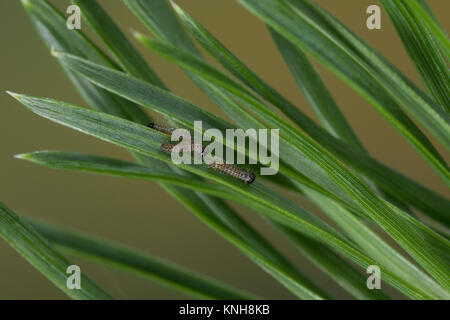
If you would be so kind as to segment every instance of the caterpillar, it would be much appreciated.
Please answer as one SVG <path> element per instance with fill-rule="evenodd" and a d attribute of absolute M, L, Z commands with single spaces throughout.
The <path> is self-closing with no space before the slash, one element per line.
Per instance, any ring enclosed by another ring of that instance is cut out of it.
<path fill-rule="evenodd" d="M 222 173 L 231 176 L 244 182 L 248 184 L 250 184 L 255 181 L 255 176 L 252 172 L 244 170 L 234 165 L 230 164 L 225 164 L 215 163 L 210 164 L 209 167 Z"/>
<path fill-rule="evenodd" d="M 213 162 L 215 163 L 210 164 L 209 167 L 219 172 L 233 177 L 246 183 L 246 184 L 250 184 L 255 181 L 255 176 L 252 172 L 244 170 L 234 165 L 230 164 L 224 164 Z M 197 154 L 203 156 L 204 146 L 202 145 L 191 143 L 190 146 L 186 143 L 183 147 L 183 150 L 187 152 L 193 151 Z M 149 123 L 148 127 L 169 135 L 176 129 L 168 127 L 159 125 L 154 123 Z M 174 150 L 172 149 L 178 144 L 174 143 L 164 143 L 160 146 L 163 151 L 170 153 Z"/>
<path fill-rule="evenodd" d="M 231 176 L 244 182 L 250 184 L 255 181 L 255 176 L 252 172 L 244 170 L 234 165 L 230 164 L 222 164 L 214 162 L 215 163 L 210 164 L 209 167 L 221 173 Z M 189 152 L 192 150 L 199 155 L 203 155 L 203 146 L 191 144 L 191 149 L 186 148 L 187 145 L 183 146 L 183 150 Z M 161 149 L 166 152 L 170 153 L 177 144 L 171 143 L 161 143 Z"/>
<path fill-rule="evenodd" d="M 159 125 L 155 123 L 150 123 L 146 126 L 148 127 L 163 133 L 168 135 L 172 135 L 172 134 L 175 129 L 175 128 Z"/>

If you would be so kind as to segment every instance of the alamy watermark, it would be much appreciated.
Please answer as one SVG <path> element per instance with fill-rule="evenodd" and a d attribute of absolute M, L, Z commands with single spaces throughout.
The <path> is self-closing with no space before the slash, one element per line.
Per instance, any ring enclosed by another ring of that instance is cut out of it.
<path fill-rule="evenodd" d="M 366 13 L 371 15 L 366 19 L 366 25 L 369 30 L 377 30 L 381 29 L 381 10 L 379 6 L 377 5 L 371 5 L 367 8 Z"/>
<path fill-rule="evenodd" d="M 71 290 L 77 289 L 77 290 L 81 289 L 81 270 L 79 266 L 77 265 L 71 265 L 67 267 L 66 273 L 70 275 L 66 281 L 66 287 Z"/>
<path fill-rule="evenodd" d="M 371 265 L 367 267 L 366 272 L 371 275 L 367 278 L 366 285 L 369 290 L 377 289 L 381 289 L 381 271 L 379 266 L 375 265 Z"/>
<path fill-rule="evenodd" d="M 81 11 L 78 5 L 71 5 L 67 7 L 66 13 L 69 15 L 66 21 L 66 25 L 69 30 L 75 30 L 73 29 L 80 30 L 81 28 Z"/>

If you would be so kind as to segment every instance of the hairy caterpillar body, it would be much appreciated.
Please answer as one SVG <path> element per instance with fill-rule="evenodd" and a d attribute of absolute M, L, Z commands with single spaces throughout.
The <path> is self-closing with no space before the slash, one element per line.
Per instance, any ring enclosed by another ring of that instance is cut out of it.
<path fill-rule="evenodd" d="M 244 182 L 248 184 L 252 183 L 255 179 L 255 177 L 254 173 L 244 170 L 236 166 L 231 164 L 226 164 L 214 163 L 209 165 L 209 167 L 218 171 L 224 174 L 231 176 Z"/>
<path fill-rule="evenodd" d="M 193 151 L 195 154 L 203 156 L 203 151 L 204 149 L 202 145 L 191 143 L 191 144 L 180 142 L 184 152 L 189 152 Z M 178 145 L 178 143 L 163 143 L 165 144 L 161 144 L 161 149 L 166 152 L 170 153 L 173 151 L 174 147 Z"/>

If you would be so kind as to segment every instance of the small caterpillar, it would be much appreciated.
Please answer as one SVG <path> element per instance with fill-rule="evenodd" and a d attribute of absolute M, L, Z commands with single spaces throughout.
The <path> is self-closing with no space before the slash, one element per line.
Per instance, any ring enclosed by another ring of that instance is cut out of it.
<path fill-rule="evenodd" d="M 159 125 L 155 123 L 150 123 L 146 126 L 148 127 L 163 133 L 168 135 L 172 135 L 173 131 L 175 131 L 175 128 Z"/>
<path fill-rule="evenodd" d="M 211 164 L 210 163 L 209 167 L 218 171 L 224 174 L 231 176 L 244 182 L 248 184 L 250 184 L 255 180 L 255 176 L 253 172 L 246 171 L 234 165 L 229 164 L 225 164 L 215 163 L 215 162 Z"/>
<path fill-rule="evenodd" d="M 215 163 L 210 164 L 209 167 L 221 173 L 231 176 L 244 182 L 247 184 L 251 184 L 255 180 L 255 176 L 252 172 L 244 170 L 234 165 L 230 164 L 222 164 L 214 162 Z M 197 154 L 203 156 L 204 150 L 204 146 L 202 145 L 191 143 L 189 146 L 186 142 L 183 146 L 183 151 L 189 152 L 192 151 Z M 154 123 L 149 123 L 148 127 L 169 135 L 171 135 L 175 128 L 168 127 L 159 125 Z M 161 143 L 161 149 L 166 152 L 171 153 L 173 149 L 177 144 L 175 143 Z"/>

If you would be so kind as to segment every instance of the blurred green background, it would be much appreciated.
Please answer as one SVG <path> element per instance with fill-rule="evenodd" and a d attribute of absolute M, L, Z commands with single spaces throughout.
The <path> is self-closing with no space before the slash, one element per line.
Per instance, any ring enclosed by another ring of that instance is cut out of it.
<path fill-rule="evenodd" d="M 79 229 L 135 247 L 269 298 L 293 298 L 284 289 L 231 246 L 199 221 L 186 209 L 174 200 L 155 183 L 51 170 L 14 159 L 14 154 L 47 149 L 85 152 L 129 159 L 125 151 L 39 117 L 28 111 L 4 92 L 8 90 L 27 94 L 54 98 L 81 105 L 85 105 L 41 42 L 18 0 L 2 0 L 0 4 L 0 31 L 1 47 L 0 100 L 0 200 L 15 211 Z M 263 24 L 254 16 L 232 0 L 179 0 L 176 2 L 193 15 L 240 58 L 305 112 L 314 117 L 283 62 Z M 436 191 L 448 196 L 450 191 L 419 155 L 380 114 L 356 93 L 329 72 L 319 67 L 320 72 L 359 136 L 374 156 Z M 420 85 L 418 76 L 386 14 L 382 11 L 382 30 L 369 31 L 365 26 L 367 6 L 380 3 L 374 0 L 318 0 L 318 2 L 383 54 L 410 78 Z M 67 298 L 2 240 L 0 244 L 0 299 L 62 299 Z M 116 297 L 122 299 L 177 299 L 185 296 L 155 284 L 77 259 L 72 259 L 82 269 Z M 174 92 L 214 112 L 219 111 L 177 68 L 133 41 L 151 65 Z M 335 298 L 350 298 L 347 294 L 316 269 L 259 219 L 253 212 L 237 207 L 244 216 L 263 232 L 307 274 L 315 278 L 322 287 L 329 289 Z M 131 28 L 144 32 L 148 32 L 119 0 L 99 1 L 128 35 Z M 446 28 L 450 1 L 430 0 L 428 2 Z M 51 1 L 63 11 L 70 3 L 66 0 Z M 83 20 L 82 30 L 96 40 Z M 309 209 L 316 210 L 310 203 L 302 202 Z"/>

